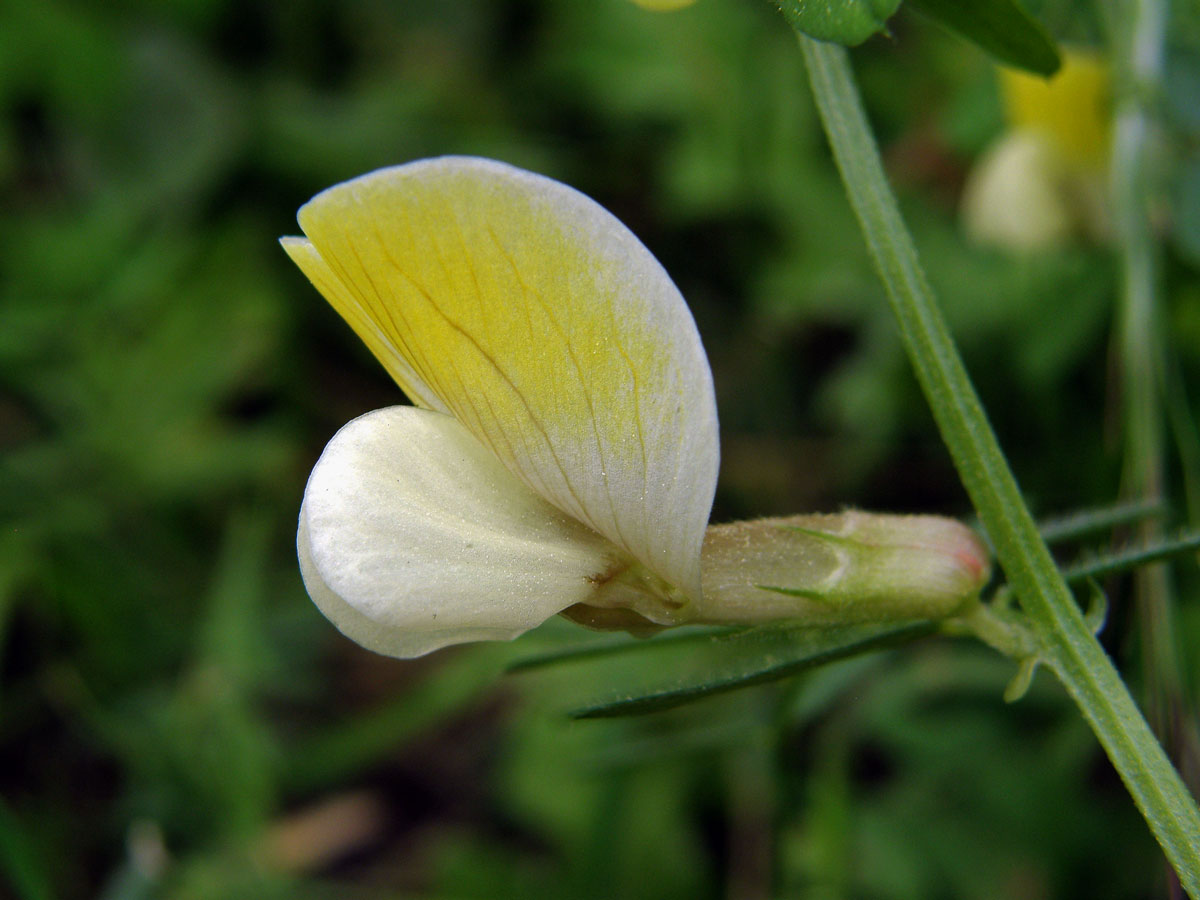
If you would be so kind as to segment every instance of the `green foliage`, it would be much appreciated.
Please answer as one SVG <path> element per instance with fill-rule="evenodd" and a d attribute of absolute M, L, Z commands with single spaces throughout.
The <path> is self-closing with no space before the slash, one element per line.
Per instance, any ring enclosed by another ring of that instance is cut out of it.
<path fill-rule="evenodd" d="M 567 181 L 613 209 L 664 262 L 692 306 L 714 366 L 722 425 L 723 468 L 715 519 L 859 507 L 963 514 L 968 506 L 916 388 L 817 122 L 793 36 L 768 4 L 704 0 L 675 15 L 650 15 L 626 0 L 451 3 L 44 0 L 0 5 L 0 765 L 0 896 L 65 898 L 708 897 L 724 896 L 1137 897 L 1159 890 L 1162 860 L 1134 809 L 1060 691 L 1044 677 L 1012 708 L 999 700 L 1013 666 L 984 649 L 939 639 L 858 657 L 647 716 L 567 722 L 562 712 L 642 684 L 695 683 L 696 660 L 614 655 L 589 682 L 553 670 L 501 677 L 506 662 L 598 640 L 558 620 L 513 645 L 470 647 L 409 664 L 377 659 L 342 640 L 304 597 L 291 545 L 304 478 L 324 443 L 352 415 L 400 401 L 395 387 L 278 251 L 276 236 L 295 232 L 294 209 L 317 190 L 380 165 L 441 153 L 489 154 Z M 1040 512 L 1111 503 L 1120 463 L 1104 421 L 1116 271 L 1108 246 L 1088 242 L 1018 258 L 972 245 L 959 228 L 955 207 L 963 175 L 1004 126 L 987 58 L 904 8 L 854 58 L 894 184 L 1000 439 Z M 1171 378 L 1179 387 L 1166 521 L 1194 520 L 1196 436 L 1187 429 L 1200 362 L 1200 288 L 1181 183 L 1194 146 L 1194 90 L 1169 93 L 1159 222 L 1172 236 L 1163 280 Z M 1135 682 L 1141 666 L 1127 583 L 1113 578 L 1106 646 Z M 1088 5 L 1050 0 L 1029 8 L 1058 38 L 1097 39 Z M 1198 647 L 1195 566 L 1178 566 L 1179 644 Z M 1179 26 L 1168 70 L 1180 80 L 1196 44 Z M 1190 651 L 1184 680 L 1200 683 Z"/>
<path fill-rule="evenodd" d="M 1052 74 L 1059 68 L 1060 60 L 1054 43 L 1042 26 L 1015 0 L 909 0 L 909 4 L 1005 63 L 1047 76 Z M 804 0 L 773 0 L 789 23 L 798 31 L 816 39 L 855 47 L 877 33 L 887 33 L 887 22 L 901 5 L 901 0 L 831 0 L 827 2 L 808 2 Z"/>
<path fill-rule="evenodd" d="M 782 679 L 821 665 L 915 639 L 933 632 L 934 624 L 929 621 L 821 628 L 776 625 L 714 633 L 711 629 L 670 635 L 643 646 L 625 641 L 608 643 L 521 661 L 512 668 L 516 671 L 571 664 L 561 676 L 560 699 L 571 702 L 566 714 L 574 718 L 602 718 L 658 712 L 731 690 Z"/>
<path fill-rule="evenodd" d="M 915 7 L 982 48 L 1000 61 L 1046 76 L 1051 76 L 1059 68 L 1060 58 L 1055 45 L 1041 25 L 1024 10 L 1017 0 L 909 0 Z"/>
<path fill-rule="evenodd" d="M 885 175 L 845 50 L 800 38 L 822 120 L 863 234 L 886 291 L 910 360 L 947 447 L 1021 605 L 1022 625 L 1035 639 L 1035 654 L 1021 653 L 1025 673 L 1040 660 L 1053 670 L 1088 722 L 1165 853 L 1185 892 L 1200 896 L 1200 809 L 1077 605 L 1036 526 L 983 409 L 928 282 Z M 1132 263 L 1134 237 L 1146 234 L 1141 208 L 1121 203 L 1131 199 L 1113 189 L 1114 214 L 1119 216 L 1127 271 L 1148 266 L 1145 258 Z M 1121 128 L 1114 135 L 1114 184 L 1134 184 L 1142 174 L 1122 171 Z M 1153 286 L 1136 285 L 1140 303 L 1151 305 Z M 1016 699 L 1026 691 L 1021 675 L 1005 696 Z M 1153 430 L 1141 423 L 1148 410 L 1142 407 L 1127 425 Z M 1127 355 L 1125 364 L 1140 373 L 1139 360 Z M 1171 602 L 1162 591 L 1154 602 L 1160 605 Z M 1133 342 L 1136 354 L 1144 352 L 1145 343 Z"/>

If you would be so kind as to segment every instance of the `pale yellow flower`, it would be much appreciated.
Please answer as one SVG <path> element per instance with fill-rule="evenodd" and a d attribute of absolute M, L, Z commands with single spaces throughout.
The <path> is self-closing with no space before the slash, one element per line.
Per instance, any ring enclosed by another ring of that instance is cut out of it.
<path fill-rule="evenodd" d="M 975 594 L 986 577 L 987 555 L 970 531 L 952 520 L 847 513 L 706 528 L 718 473 L 718 431 L 711 373 L 692 316 L 666 272 L 632 233 L 598 204 L 558 182 L 493 161 L 449 156 L 380 170 L 317 194 L 298 214 L 306 238 L 283 238 L 283 247 L 416 404 L 368 412 L 333 437 L 309 477 L 296 538 L 304 582 L 315 603 L 344 633 L 368 648 L 396 656 L 416 656 L 455 642 L 514 637 L 559 612 L 595 627 L 644 629 L 687 622 L 757 622 L 799 617 L 817 624 L 945 614 Z"/>
<path fill-rule="evenodd" d="M 1108 66 L 1101 57 L 1084 51 L 1068 50 L 1058 73 L 1051 80 L 1013 69 L 1001 68 L 999 78 L 1009 128 L 986 152 L 973 169 L 964 188 L 962 205 L 965 228 L 976 241 L 1008 249 L 1027 251 L 1060 245 L 1080 234 L 1099 239 L 1108 232 L 1108 215 L 1104 194 L 1111 125 L 1111 104 Z"/>
<path fill-rule="evenodd" d="M 1098 53 L 1069 48 L 1064 54 L 1061 69 L 1049 79 L 1011 68 L 1001 68 L 999 74 L 1002 97 L 1010 129 L 1042 134 L 1070 166 L 1103 167 L 1107 161 L 1111 134 L 1112 104 L 1109 65 Z"/>

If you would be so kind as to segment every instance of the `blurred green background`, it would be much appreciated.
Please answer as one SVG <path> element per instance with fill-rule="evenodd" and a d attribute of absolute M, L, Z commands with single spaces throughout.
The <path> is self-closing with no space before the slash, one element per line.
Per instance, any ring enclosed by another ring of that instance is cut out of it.
<path fill-rule="evenodd" d="M 294 562 L 294 526 L 306 475 L 328 437 L 355 414 L 401 401 L 400 393 L 275 244 L 317 190 L 377 167 L 449 152 L 495 157 L 560 179 L 591 195 L 629 225 L 662 261 L 690 302 L 715 369 L 724 455 L 714 519 L 854 507 L 967 515 L 968 505 L 909 369 L 819 130 L 794 36 L 767 2 L 704 0 L 674 15 L 647 13 L 625 0 L 294 0 L 35 0 L 7 0 L 0 9 L 0 898 L 479 897 L 1131 898 L 1164 896 L 1168 886 L 1158 850 L 1078 715 L 1046 675 L 1013 707 L 999 699 L 1013 666 L 982 648 L 935 640 L 639 720 L 569 723 L 558 708 L 565 682 L 598 676 L 565 670 L 544 678 L 500 674 L 505 661 L 589 636 L 557 620 L 513 645 L 465 647 L 409 663 L 378 658 L 342 639 L 307 600 Z M 972 163 L 1004 127 L 993 65 L 977 50 L 905 10 L 853 56 L 890 172 L 988 410 L 1035 509 L 1046 514 L 1115 500 L 1122 448 L 1110 348 L 1117 284 L 1112 248 L 1083 241 L 1019 257 L 971 246 L 957 219 L 960 190 Z M 1184 390 L 1200 373 L 1200 22 L 1184 14 L 1173 29 L 1156 197 L 1164 248 L 1174 522 L 1192 519 L 1200 450 Z M 1141 670 L 1126 582 L 1115 579 L 1106 645 L 1136 684 Z M 1060 38 L 1099 41 L 1089 5 L 1053 1 L 1036 6 Z M 1195 565 L 1178 572 L 1180 645 L 1194 649 L 1200 632 Z M 1193 652 L 1183 679 L 1186 694 L 1200 682 Z"/>

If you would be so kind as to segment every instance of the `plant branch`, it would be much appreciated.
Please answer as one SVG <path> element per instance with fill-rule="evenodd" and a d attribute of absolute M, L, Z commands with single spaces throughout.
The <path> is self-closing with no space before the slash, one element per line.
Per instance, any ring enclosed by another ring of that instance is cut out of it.
<path fill-rule="evenodd" d="M 1118 255 L 1122 275 L 1115 346 L 1119 371 L 1124 445 L 1123 495 L 1134 500 L 1156 500 L 1165 494 L 1164 438 L 1166 341 L 1161 322 L 1161 259 L 1151 220 L 1150 199 L 1155 189 L 1151 176 L 1156 104 L 1161 93 L 1167 9 L 1163 0 L 1111 0 L 1108 21 L 1117 88 L 1114 116 L 1110 187 Z M 1186 775 L 1200 744 L 1184 674 L 1185 666 L 1177 636 L 1174 591 L 1166 565 L 1140 567 L 1135 576 L 1135 600 L 1140 627 L 1143 702 L 1150 722 Z M 1149 545 L 1162 539 L 1161 524 L 1148 519 L 1137 528 L 1137 542 Z"/>
<path fill-rule="evenodd" d="M 1113 665 L 1087 627 L 1078 605 L 1059 573 L 1022 498 L 935 301 L 883 171 L 875 141 L 863 111 L 845 48 L 799 37 L 817 104 L 836 160 L 869 249 L 886 288 L 912 364 L 961 477 L 1041 647 L 1041 657 L 1055 671 L 1093 729 L 1190 895 L 1200 900 L 1200 812 L 1150 730 Z"/>

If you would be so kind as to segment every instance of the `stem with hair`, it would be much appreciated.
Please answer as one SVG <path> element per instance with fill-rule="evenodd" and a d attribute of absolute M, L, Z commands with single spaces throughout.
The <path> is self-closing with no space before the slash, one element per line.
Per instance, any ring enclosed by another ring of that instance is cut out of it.
<path fill-rule="evenodd" d="M 932 293 L 882 167 L 874 137 L 865 116 L 845 48 L 799 36 L 820 114 L 851 202 L 897 318 L 911 362 L 962 479 L 1037 640 L 1039 657 L 1055 672 L 1085 716 L 1191 897 L 1200 900 L 1200 812 L 1140 713 L 1121 678 L 1087 625 L 1037 529 L 991 428 Z"/>

